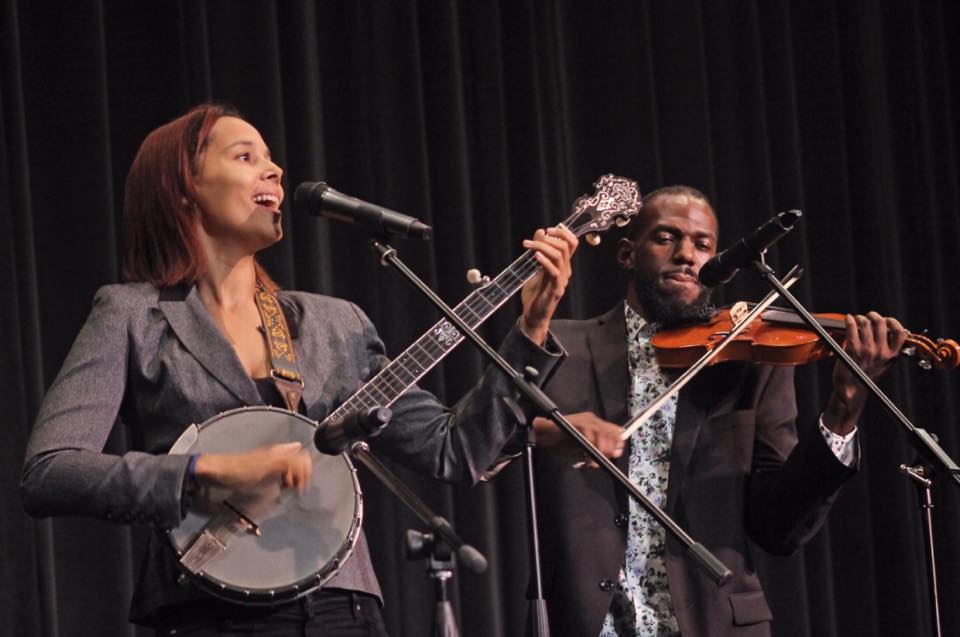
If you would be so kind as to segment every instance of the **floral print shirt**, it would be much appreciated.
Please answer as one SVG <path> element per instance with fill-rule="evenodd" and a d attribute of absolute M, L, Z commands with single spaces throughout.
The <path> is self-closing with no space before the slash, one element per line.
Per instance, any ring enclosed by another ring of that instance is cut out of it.
<path fill-rule="evenodd" d="M 665 559 L 665 530 L 631 497 L 629 512 L 625 562 L 620 571 L 611 606 L 601 632 L 601 637 L 669 636 L 679 634 L 679 629 L 672 605 L 668 587 Z M 665 508 L 671 451 L 678 397 L 674 395 L 631 436 L 628 477 L 660 509 Z M 657 327 L 647 322 L 625 303 L 628 355 L 629 381 L 628 408 L 631 418 L 664 392 L 672 381 L 657 365 L 651 341 Z"/>

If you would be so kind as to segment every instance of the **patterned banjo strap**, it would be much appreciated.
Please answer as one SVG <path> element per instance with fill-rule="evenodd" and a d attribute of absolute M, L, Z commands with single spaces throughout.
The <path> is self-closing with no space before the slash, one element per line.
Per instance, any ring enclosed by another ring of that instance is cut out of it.
<path fill-rule="evenodd" d="M 258 282 L 255 297 L 261 317 L 269 347 L 271 362 L 271 376 L 289 411 L 297 412 L 304 386 L 303 378 L 299 371 L 287 323 L 276 295 Z"/>

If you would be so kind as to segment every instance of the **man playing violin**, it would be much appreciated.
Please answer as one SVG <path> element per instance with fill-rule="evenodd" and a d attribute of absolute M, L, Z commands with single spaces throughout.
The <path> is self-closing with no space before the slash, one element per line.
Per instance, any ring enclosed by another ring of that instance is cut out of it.
<path fill-rule="evenodd" d="M 733 579 L 719 589 L 647 513 L 602 473 L 571 462 L 571 445 L 549 420 L 535 420 L 539 442 L 550 449 L 538 455 L 543 577 L 552 630 L 560 635 L 769 635 L 772 618 L 748 548 L 747 537 L 772 554 L 790 554 L 818 531 L 841 485 L 855 472 L 859 459 L 856 429 L 867 392 L 841 363 L 834 367 L 832 392 L 817 423 L 809 423 L 798 436 L 792 368 L 729 362 L 706 369 L 635 432 L 626 445 L 620 438 L 621 425 L 662 393 L 674 377 L 657 365 L 650 341 L 656 329 L 710 317 L 709 291 L 697 280 L 700 267 L 717 252 L 718 223 L 709 200 L 700 192 L 688 186 L 671 186 L 650 193 L 617 249 L 618 264 L 630 273 L 625 300 L 603 316 L 583 321 L 553 321 L 552 328 L 570 354 L 544 387 L 572 423 L 662 508 L 733 571 Z M 907 334 L 898 321 L 874 313 L 846 317 L 846 349 L 873 379 L 881 375 L 898 353 Z"/>

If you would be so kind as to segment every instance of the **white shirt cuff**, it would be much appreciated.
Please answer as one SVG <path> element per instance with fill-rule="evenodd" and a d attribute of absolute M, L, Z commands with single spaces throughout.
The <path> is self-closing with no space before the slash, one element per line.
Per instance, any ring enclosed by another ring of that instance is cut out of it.
<path fill-rule="evenodd" d="M 827 444 L 838 460 L 848 467 L 853 466 L 856 462 L 858 455 L 858 447 L 856 440 L 857 428 L 855 427 L 853 431 L 844 436 L 836 434 L 824 426 L 821 413 L 819 420 L 819 428 Z"/>

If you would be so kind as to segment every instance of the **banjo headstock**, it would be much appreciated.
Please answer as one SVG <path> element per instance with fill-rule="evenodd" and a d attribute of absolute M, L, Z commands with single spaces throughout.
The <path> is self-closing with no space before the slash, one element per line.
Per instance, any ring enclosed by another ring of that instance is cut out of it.
<path fill-rule="evenodd" d="M 631 218 L 637 214 L 642 206 L 640 193 L 636 182 L 627 178 L 611 174 L 605 174 L 594 183 L 595 191 L 592 195 L 583 195 L 574 202 L 570 216 L 564 221 L 564 225 L 576 236 L 583 236 L 588 244 L 595 246 L 601 241 L 599 235 L 614 225 L 622 227 L 628 224 Z"/>

